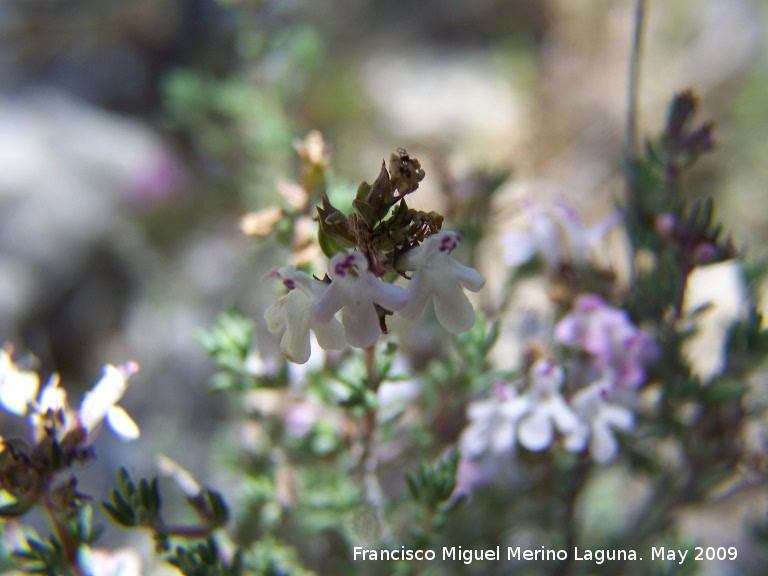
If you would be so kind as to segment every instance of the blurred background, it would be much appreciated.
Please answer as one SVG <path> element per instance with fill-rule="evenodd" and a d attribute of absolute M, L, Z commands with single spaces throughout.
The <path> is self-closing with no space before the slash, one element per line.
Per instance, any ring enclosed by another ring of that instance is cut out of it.
<path fill-rule="evenodd" d="M 276 294 L 263 275 L 284 261 L 285 253 L 265 251 L 238 230 L 239 217 L 277 201 L 276 179 L 297 177 L 293 141 L 318 128 L 332 148 L 335 179 L 341 187 L 375 179 L 382 159 L 401 146 L 420 159 L 428 174 L 413 205 L 441 211 L 446 183 L 471 185 L 478 172 L 512 170 L 513 176 L 496 197 L 487 226 L 491 239 L 519 215 L 519 197 L 566 198 L 592 223 L 608 212 L 622 194 L 621 163 L 625 149 L 628 67 L 635 6 L 631 0 L 427 0 L 423 2 L 356 0 L 132 0 L 6 0 L 0 4 L 0 340 L 35 355 L 42 375 L 57 370 L 74 397 L 97 382 L 103 363 L 136 360 L 142 366 L 122 403 L 143 430 L 138 444 L 125 446 L 105 433 L 99 440 L 100 466 L 110 475 L 123 462 L 141 475 L 155 475 L 152 456 L 161 451 L 174 457 L 204 481 L 216 482 L 217 447 L 233 441 L 226 400 L 207 392 L 213 365 L 195 339 L 195 330 L 211 326 L 220 312 L 234 304 L 258 322 L 264 349 L 275 349 L 264 332 L 261 314 Z M 703 119 L 715 120 L 719 151 L 700 164 L 688 185 L 693 196 L 716 195 L 722 218 L 753 256 L 763 256 L 768 238 L 765 184 L 768 180 L 768 57 L 764 0 L 650 0 L 648 6 L 639 95 L 640 133 L 653 135 L 662 129 L 667 104 L 675 93 L 691 87 L 701 96 Z M 110 484 L 96 469 L 83 490 L 103 500 Z M 477 264 L 488 278 L 495 277 L 492 240 L 489 258 Z M 14 419 L 0 413 L 0 430 L 11 429 Z M 486 300 L 498 298 L 491 283 Z"/>

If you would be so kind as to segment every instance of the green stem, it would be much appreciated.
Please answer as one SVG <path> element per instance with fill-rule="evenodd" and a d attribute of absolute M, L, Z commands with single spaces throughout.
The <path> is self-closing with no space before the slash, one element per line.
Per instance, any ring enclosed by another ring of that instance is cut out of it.
<path fill-rule="evenodd" d="M 640 77 L 640 67 L 646 7 L 646 0 L 636 0 L 634 16 L 634 26 L 629 65 L 628 94 L 626 125 L 626 139 L 625 150 L 627 165 L 625 169 L 626 185 L 626 197 L 625 220 L 630 230 L 637 228 L 640 222 L 640 214 L 634 163 L 639 155 L 638 134 L 638 100 Z M 634 259 L 630 259 L 631 274 L 634 276 Z"/>
<path fill-rule="evenodd" d="M 377 425 L 377 410 L 369 406 L 366 410 L 364 424 L 363 453 L 361 459 L 365 497 L 367 503 L 375 512 L 378 523 L 382 531 L 382 540 L 387 541 L 392 537 L 386 526 L 383 515 L 384 495 L 377 474 L 377 468 L 378 464 L 376 455 Z M 365 363 L 369 389 L 376 393 L 381 383 L 379 376 L 376 369 L 375 354 L 375 344 L 365 350 Z"/>
<path fill-rule="evenodd" d="M 86 576 L 81 570 L 77 562 L 78 550 L 78 543 L 73 537 L 67 526 L 59 520 L 50 502 L 46 499 L 43 508 L 50 524 L 54 534 L 61 544 L 67 565 L 71 568 L 76 576 Z"/>
<path fill-rule="evenodd" d="M 645 21 L 646 0 L 636 0 L 634 16 L 634 27 L 629 67 L 628 100 L 626 126 L 626 153 L 628 158 L 636 158 L 638 154 L 638 142 L 637 138 L 638 126 L 638 99 L 642 45 Z"/>
<path fill-rule="evenodd" d="M 576 510 L 578 497 L 587 481 L 590 468 L 590 462 L 588 459 L 578 462 L 572 469 L 570 475 L 570 480 L 565 498 L 564 521 L 566 541 L 565 548 L 569 552 L 565 560 L 559 565 L 555 571 L 555 576 L 566 576 L 570 574 L 573 569 L 573 565 L 574 559 L 572 553 L 573 549 L 578 543 L 578 528 L 576 522 Z"/>
<path fill-rule="evenodd" d="M 176 537 L 188 539 L 201 539 L 209 537 L 213 531 L 210 527 L 202 526 L 186 526 L 182 525 L 172 526 L 167 526 L 163 525 L 162 528 L 157 531 L 170 537 Z"/>

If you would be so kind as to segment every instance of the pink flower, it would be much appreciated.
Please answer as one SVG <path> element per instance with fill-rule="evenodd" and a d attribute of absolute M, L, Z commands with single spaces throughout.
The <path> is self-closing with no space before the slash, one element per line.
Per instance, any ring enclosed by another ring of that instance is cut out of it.
<path fill-rule="evenodd" d="M 608 306 L 602 298 L 596 295 L 586 294 L 577 299 L 573 310 L 564 317 L 555 327 L 555 339 L 564 345 L 581 350 L 592 356 L 594 364 L 611 383 L 634 389 L 642 385 L 645 380 L 645 365 L 656 357 L 657 350 L 655 344 L 648 336 L 633 325 L 625 311 Z"/>

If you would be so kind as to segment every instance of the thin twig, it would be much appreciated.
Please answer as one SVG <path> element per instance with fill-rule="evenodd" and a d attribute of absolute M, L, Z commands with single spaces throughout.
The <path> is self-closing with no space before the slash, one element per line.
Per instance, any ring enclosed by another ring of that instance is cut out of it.
<path fill-rule="evenodd" d="M 640 213 L 636 176 L 636 168 L 634 164 L 639 156 L 638 133 L 638 108 L 641 54 L 645 20 L 646 0 L 636 0 L 634 16 L 634 28 L 629 65 L 627 116 L 626 120 L 625 167 L 624 171 L 626 180 L 625 217 L 626 224 L 631 231 L 639 225 Z M 630 275 L 634 277 L 634 259 L 630 259 Z"/>
<path fill-rule="evenodd" d="M 369 407 L 365 415 L 364 446 L 362 458 L 363 480 L 366 502 L 374 510 L 381 532 L 381 540 L 387 543 L 391 538 L 391 534 L 386 525 L 383 515 L 384 495 L 377 473 L 378 463 L 376 451 L 377 433 L 377 427 L 378 421 L 376 409 Z M 376 394 L 381 383 L 376 367 L 375 356 L 376 344 L 365 350 L 365 361 L 369 387 Z"/>
<path fill-rule="evenodd" d="M 634 16 L 634 27 L 629 66 L 628 99 L 626 126 L 626 153 L 628 158 L 635 158 L 638 154 L 638 143 L 637 139 L 638 125 L 638 102 L 641 56 L 645 22 L 646 0 L 636 0 Z"/>

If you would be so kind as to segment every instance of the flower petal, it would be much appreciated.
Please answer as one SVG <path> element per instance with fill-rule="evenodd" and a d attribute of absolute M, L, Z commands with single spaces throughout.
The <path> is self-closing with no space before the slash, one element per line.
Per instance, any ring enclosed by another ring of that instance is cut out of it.
<path fill-rule="evenodd" d="M 161 473 L 171 478 L 181 491 L 187 498 L 194 498 L 198 497 L 202 494 L 203 489 L 191 473 L 175 461 L 165 455 L 161 454 L 157 456 L 156 463 Z"/>
<path fill-rule="evenodd" d="M 616 455 L 618 451 L 618 443 L 608 426 L 595 421 L 592 427 L 592 437 L 590 443 L 590 454 L 595 461 L 600 464 L 605 464 L 611 461 Z"/>
<path fill-rule="evenodd" d="M 303 364 L 309 359 L 311 352 L 309 333 L 309 310 L 311 303 L 310 297 L 298 290 L 293 290 L 288 294 L 283 308 L 284 310 L 286 327 L 280 343 L 281 353 L 291 362 Z"/>
<path fill-rule="evenodd" d="M 536 244 L 531 234 L 514 231 L 506 232 L 501 238 L 503 255 L 504 262 L 509 266 L 515 267 L 525 263 L 535 256 L 537 249 Z"/>
<path fill-rule="evenodd" d="M 590 437 L 591 427 L 581 421 L 574 430 L 565 437 L 565 447 L 568 451 L 575 452 L 582 452 L 587 446 L 588 441 Z"/>
<path fill-rule="evenodd" d="M 521 420 L 518 430 L 518 437 L 520 444 L 529 450 L 534 451 L 543 451 L 551 444 L 554 435 L 554 431 L 552 423 L 546 412 L 540 409 L 536 409 Z"/>
<path fill-rule="evenodd" d="M 467 417 L 470 422 L 481 421 L 490 418 L 495 411 L 498 404 L 495 400 L 487 399 L 489 400 L 479 400 L 471 403 L 467 409 Z"/>
<path fill-rule="evenodd" d="M 86 430 L 91 431 L 103 420 L 110 408 L 118 402 L 125 392 L 127 385 L 123 371 L 116 367 L 108 364 L 104 368 L 104 374 L 91 391 L 85 394 L 78 411 L 80 422 Z"/>
<path fill-rule="evenodd" d="M 340 322 L 334 318 L 330 322 L 322 324 L 318 323 L 313 324 L 309 327 L 314 331 L 319 346 L 325 350 L 341 350 L 347 347 L 347 342 L 344 329 Z"/>
<path fill-rule="evenodd" d="M 58 374 L 54 373 L 49 377 L 48 381 L 41 392 L 38 404 L 38 409 L 41 414 L 45 414 L 49 409 L 55 411 L 61 409 L 66 410 L 67 406 L 67 399 L 66 390 L 59 388 L 59 384 L 60 378 Z"/>
<path fill-rule="evenodd" d="M 39 383 L 39 378 L 37 374 L 33 372 L 27 372 L 11 369 L 5 374 L 0 386 L 0 403 L 10 412 L 21 417 L 27 413 L 28 405 L 34 401 L 38 391 Z"/>
<path fill-rule="evenodd" d="M 611 427 L 624 431 L 631 431 L 634 427 L 634 414 L 625 407 L 604 403 L 600 409 L 599 416 L 601 420 Z"/>
<path fill-rule="evenodd" d="M 541 408 L 547 412 L 554 422 L 558 430 L 564 434 L 568 434 L 575 430 L 579 424 L 579 420 L 569 407 L 563 398 L 558 394 L 553 394 L 541 403 Z"/>
<path fill-rule="evenodd" d="M 604 218 L 582 232 L 585 240 L 588 245 L 594 245 L 601 241 L 608 233 L 613 228 L 623 221 L 623 214 L 618 210 L 613 210 Z M 571 233 L 573 231 L 566 229 Z"/>
<path fill-rule="evenodd" d="M 460 437 L 459 444 L 462 454 L 473 458 L 480 457 L 485 451 L 487 447 L 487 427 L 484 422 L 477 422 L 465 428 Z"/>
<path fill-rule="evenodd" d="M 516 422 L 505 418 L 497 420 L 495 428 L 491 432 L 491 452 L 498 454 L 502 454 L 510 451 L 514 445 L 515 441 L 515 426 Z"/>
<path fill-rule="evenodd" d="M 435 286 L 436 289 L 433 294 L 433 298 L 436 316 L 438 320 L 445 330 L 451 333 L 457 334 L 465 332 L 471 329 L 475 322 L 475 314 L 474 309 L 469 300 L 457 283 L 447 283 L 440 286 Z"/>
<path fill-rule="evenodd" d="M 282 332 L 286 329 L 286 321 L 284 308 L 287 299 L 287 295 L 280 298 L 277 302 L 266 309 L 264 313 L 264 316 L 269 332 L 275 334 Z"/>
<path fill-rule="evenodd" d="M 280 342 L 280 350 L 284 357 L 291 362 L 298 364 L 304 364 L 309 360 L 311 353 L 310 338 L 309 329 L 303 330 L 289 327 L 284 333 Z"/>
<path fill-rule="evenodd" d="M 583 323 L 580 317 L 573 313 L 569 313 L 558 322 L 554 329 L 554 337 L 556 341 L 562 344 L 573 346 L 576 345 L 583 329 Z"/>
<path fill-rule="evenodd" d="M 113 406 L 107 411 L 106 418 L 110 427 L 117 436 L 124 440 L 134 440 L 138 438 L 140 434 L 139 429 L 137 425 L 124 409 L 118 406 Z"/>
<path fill-rule="evenodd" d="M 402 287 L 384 282 L 371 273 L 366 273 L 365 281 L 372 301 L 386 309 L 393 311 L 397 311 L 402 309 L 408 304 L 408 291 Z"/>
<path fill-rule="evenodd" d="M 531 410 L 531 404 L 529 399 L 525 397 L 513 397 L 503 402 L 499 408 L 501 414 L 505 417 L 516 421 Z"/>
<path fill-rule="evenodd" d="M 410 250 L 401 256 L 398 262 L 398 266 L 405 270 L 411 270 L 420 269 L 429 264 L 434 255 L 437 253 L 445 233 L 445 232 L 431 235 L 420 245 Z"/>
<path fill-rule="evenodd" d="M 398 312 L 405 318 L 413 320 L 417 320 L 421 318 L 431 295 L 431 285 L 426 271 L 422 269 L 416 271 L 413 275 L 408 287 L 408 300 L 406 306 Z"/>
<path fill-rule="evenodd" d="M 373 345 L 378 339 L 380 332 L 378 315 L 372 302 L 366 301 L 361 302 L 347 302 L 343 314 L 343 323 L 345 330 L 346 338 L 350 346 L 361 348 L 367 348 Z"/>
<path fill-rule="evenodd" d="M 473 292 L 477 292 L 482 289 L 486 282 L 485 278 L 475 269 L 462 264 L 455 259 L 447 255 L 443 255 L 434 267 L 439 267 L 442 273 L 465 288 Z"/>
<path fill-rule="evenodd" d="M 336 313 L 344 306 L 346 294 L 342 285 L 343 279 L 337 279 L 329 285 L 327 289 L 315 300 L 311 308 L 311 319 L 313 323 L 329 323 Z"/>

